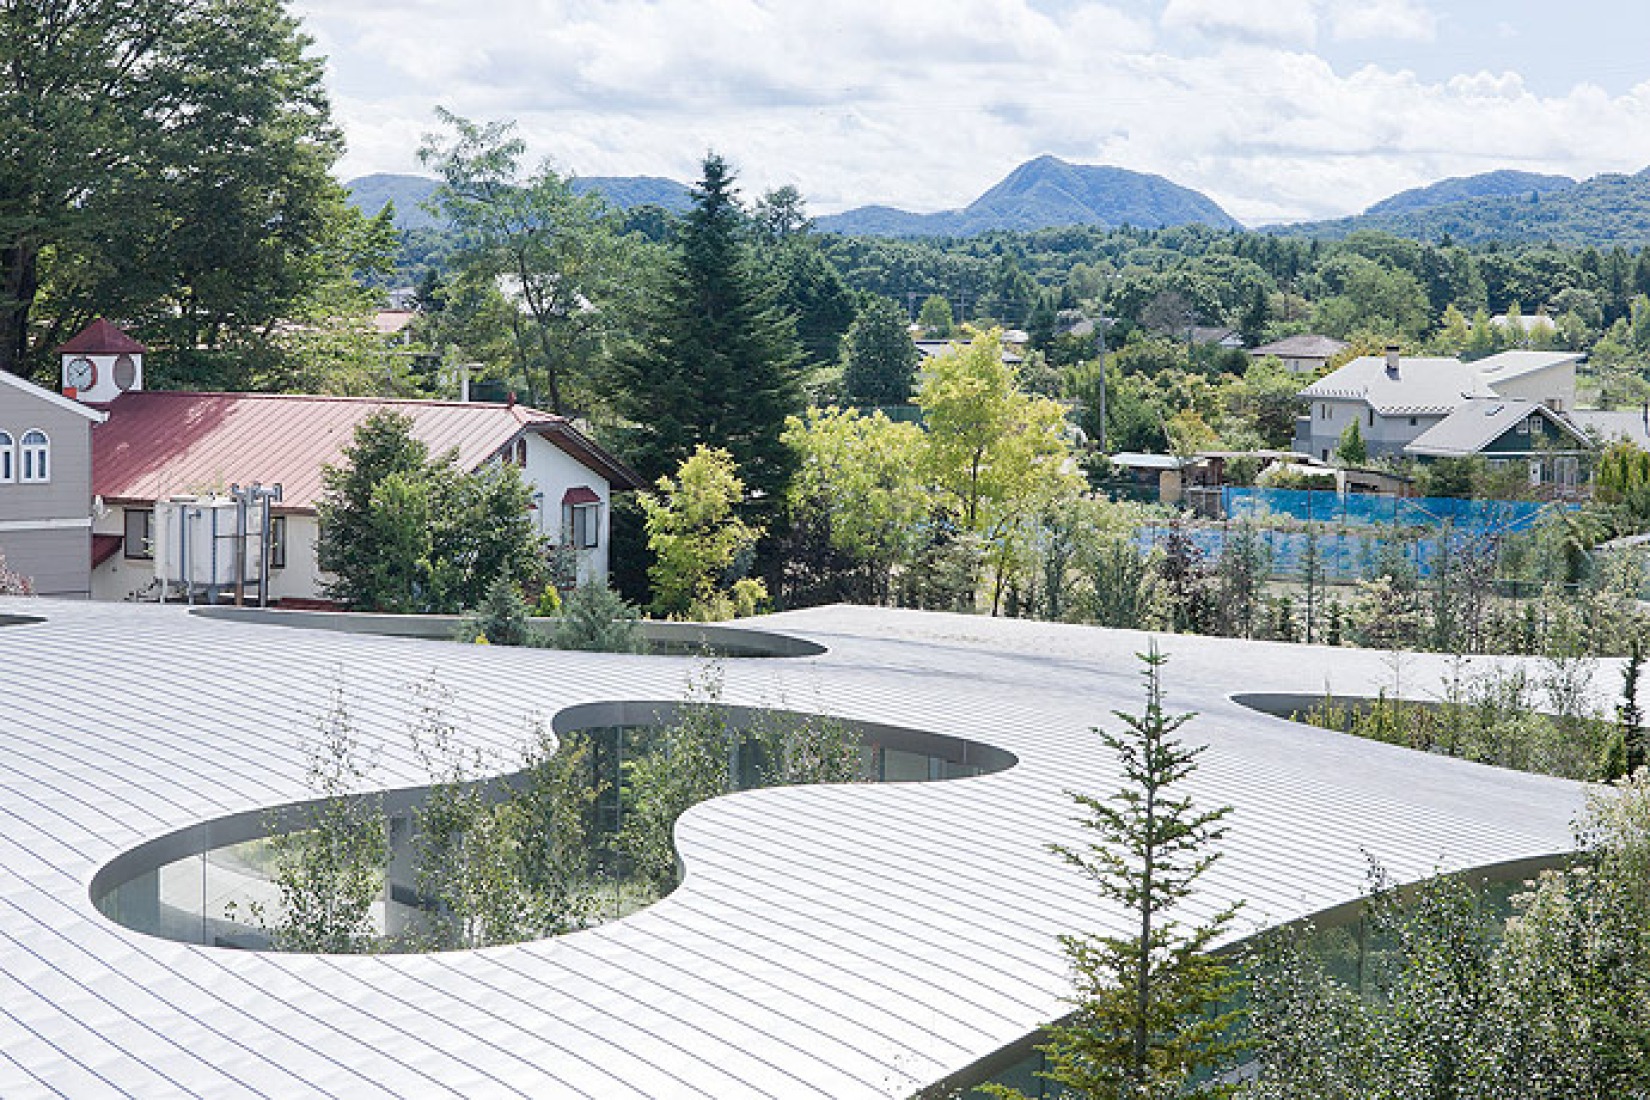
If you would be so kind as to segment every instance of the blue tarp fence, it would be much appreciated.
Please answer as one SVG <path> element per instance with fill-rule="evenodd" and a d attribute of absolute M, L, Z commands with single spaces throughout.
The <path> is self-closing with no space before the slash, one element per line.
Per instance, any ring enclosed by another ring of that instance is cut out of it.
<path fill-rule="evenodd" d="M 1231 519 L 1291 518 L 1302 521 L 1352 526 L 1452 527 L 1476 533 L 1505 534 L 1528 531 L 1552 505 L 1539 502 L 1445 498 L 1404 498 L 1365 493 L 1341 494 L 1331 490 L 1290 490 L 1225 486 L 1222 490 L 1223 514 Z"/>
<path fill-rule="evenodd" d="M 1271 576 L 1281 579 L 1301 577 L 1309 538 L 1308 532 L 1267 525 L 1264 520 L 1289 519 L 1314 525 L 1323 576 L 1330 582 L 1350 582 L 1368 577 L 1386 548 L 1395 542 L 1422 577 L 1429 577 L 1445 538 L 1454 552 L 1482 545 L 1484 540 L 1529 531 L 1550 508 L 1573 506 L 1520 501 L 1466 500 L 1447 498 L 1400 498 L 1326 491 L 1223 488 L 1224 522 L 1185 523 L 1182 530 L 1206 561 L 1218 559 L 1228 536 L 1241 521 L 1254 520 L 1250 530 L 1269 555 Z M 1140 527 L 1135 542 L 1145 551 L 1163 541 L 1171 529 L 1167 524 Z"/>

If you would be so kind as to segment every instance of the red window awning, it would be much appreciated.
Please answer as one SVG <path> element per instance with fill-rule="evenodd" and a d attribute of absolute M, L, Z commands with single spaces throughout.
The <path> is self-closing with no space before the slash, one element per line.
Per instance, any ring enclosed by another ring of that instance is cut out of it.
<path fill-rule="evenodd" d="M 585 486 L 579 486 L 567 490 L 562 499 L 562 505 L 576 505 L 599 504 L 601 500 L 600 496 L 593 490 Z"/>

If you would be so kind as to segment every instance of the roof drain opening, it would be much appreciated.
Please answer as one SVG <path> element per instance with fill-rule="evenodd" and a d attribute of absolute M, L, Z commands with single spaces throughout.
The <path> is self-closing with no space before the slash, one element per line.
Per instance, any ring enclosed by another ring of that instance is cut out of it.
<path fill-rule="evenodd" d="M 153 840 L 106 863 L 91 884 L 92 901 L 106 918 L 134 931 L 187 943 L 256 950 L 398 952 L 461 949 L 532 939 L 588 928 L 626 917 L 668 893 L 681 872 L 672 842 L 675 817 L 693 803 L 682 796 L 684 766 L 662 754 L 681 751 L 684 727 L 719 738 L 714 767 L 726 769 L 715 785 L 728 792 L 805 783 L 815 776 L 851 782 L 920 782 L 966 778 L 1005 770 L 1017 762 L 1013 754 L 983 743 L 918 730 L 781 710 L 702 703 L 615 701 L 577 706 L 558 713 L 552 727 L 563 749 L 576 745 L 576 774 L 565 773 L 555 803 L 528 771 L 458 784 L 393 789 L 369 796 L 374 843 L 356 935 L 329 935 L 323 926 L 336 898 L 316 884 L 339 874 L 336 852 L 309 842 L 337 828 L 354 799 L 314 800 L 222 817 Z M 464 831 L 466 821 L 478 836 L 509 828 L 503 849 L 532 856 L 507 866 L 466 866 L 463 854 L 480 850 Z M 571 851 L 556 828 L 581 842 Z"/>

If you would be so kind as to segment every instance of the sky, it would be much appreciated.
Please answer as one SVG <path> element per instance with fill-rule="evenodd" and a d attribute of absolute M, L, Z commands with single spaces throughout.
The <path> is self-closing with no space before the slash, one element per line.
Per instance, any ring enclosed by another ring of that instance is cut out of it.
<path fill-rule="evenodd" d="M 397 0 L 297 0 L 292 6 L 327 62 L 334 114 L 349 144 L 337 172 L 344 180 L 374 172 L 421 172 L 416 151 L 439 106 L 475 121 L 514 120 L 531 153 L 566 175 L 659 175 L 691 183 L 708 150 L 729 159 L 748 198 L 784 184 L 797 186 L 816 215 L 873 203 L 926 212 L 964 206 L 1022 162 L 1042 154 L 1156 174 L 1205 193 L 1246 224 L 1343 216 L 1408 187 L 1504 167 L 1585 178 L 1603 172 L 1638 172 L 1650 162 L 1650 4 L 1606 0 L 1112 0 Z"/>

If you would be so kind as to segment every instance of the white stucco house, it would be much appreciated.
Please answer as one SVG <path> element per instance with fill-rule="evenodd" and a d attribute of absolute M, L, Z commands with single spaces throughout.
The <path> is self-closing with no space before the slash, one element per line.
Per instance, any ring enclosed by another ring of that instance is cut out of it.
<path fill-rule="evenodd" d="M 562 417 L 514 404 L 235 393 L 135 391 L 124 392 L 102 407 L 107 416 L 93 447 L 93 486 L 103 508 L 94 528 L 98 550 L 91 581 L 93 598 L 125 599 L 155 587 L 155 554 L 162 535 L 156 525 L 157 506 L 175 498 L 222 494 L 233 485 L 281 485 L 281 501 L 272 505 L 272 539 L 268 598 L 291 605 L 321 598 L 326 580 L 317 563 L 317 503 L 323 492 L 322 468 L 340 463 L 358 425 L 376 410 L 390 409 L 412 418 L 414 434 L 436 455 L 455 451 L 460 468 L 473 471 L 490 463 L 516 464 L 533 492 L 534 523 L 541 535 L 575 549 L 580 582 L 606 580 L 612 493 L 640 487 L 638 475 Z"/>

